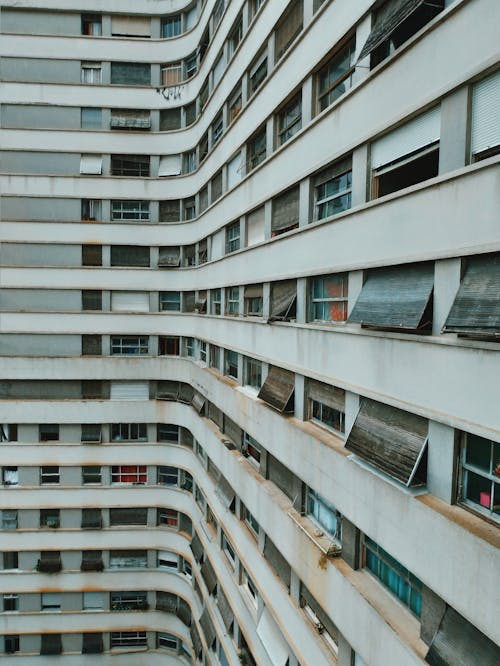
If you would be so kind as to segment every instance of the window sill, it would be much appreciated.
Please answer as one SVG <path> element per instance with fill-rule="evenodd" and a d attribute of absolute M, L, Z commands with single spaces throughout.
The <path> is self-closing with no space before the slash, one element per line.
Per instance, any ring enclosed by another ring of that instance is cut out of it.
<path fill-rule="evenodd" d="M 287 513 L 292 520 L 320 550 L 327 558 L 340 556 L 342 551 L 341 543 L 330 536 L 307 516 L 304 516 L 294 509 L 290 509 Z"/>

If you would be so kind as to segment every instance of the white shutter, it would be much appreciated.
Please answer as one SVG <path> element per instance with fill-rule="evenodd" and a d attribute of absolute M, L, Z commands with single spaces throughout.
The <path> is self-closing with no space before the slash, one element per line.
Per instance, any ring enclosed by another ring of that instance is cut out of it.
<path fill-rule="evenodd" d="M 212 236 L 211 249 L 211 260 L 214 260 L 223 257 L 225 253 L 225 229 L 221 229 Z"/>
<path fill-rule="evenodd" d="M 223 54 L 222 54 L 217 61 L 214 66 L 213 71 L 213 86 L 215 86 L 220 79 L 224 71 L 226 64 L 225 58 Z"/>
<path fill-rule="evenodd" d="M 110 398 L 118 400 L 149 400 L 149 382 L 117 382 L 111 381 Z"/>
<path fill-rule="evenodd" d="M 247 217 L 247 245 L 250 246 L 265 240 L 265 231 L 264 224 L 265 220 L 264 215 L 264 206 L 250 213 Z"/>
<path fill-rule="evenodd" d="M 289 650 L 288 645 L 283 636 L 279 627 L 266 607 L 264 607 L 257 628 L 257 634 L 261 640 L 269 656 L 271 661 L 274 666 L 285 666 L 289 657 Z"/>
<path fill-rule="evenodd" d="M 126 311 L 149 312 L 149 292 L 140 292 L 116 291 L 111 294 L 111 311 Z"/>
<path fill-rule="evenodd" d="M 117 16 L 112 16 L 112 35 L 126 35 L 133 36 L 150 37 L 151 33 L 151 19 L 147 17 Z"/>
<path fill-rule="evenodd" d="M 60 593 L 43 592 L 42 595 L 42 606 L 60 606 L 61 601 L 61 597 Z"/>
<path fill-rule="evenodd" d="M 229 161 L 227 165 L 227 188 L 229 189 L 241 181 L 244 169 L 243 160 L 241 151 Z"/>
<path fill-rule="evenodd" d="M 435 142 L 440 139 L 440 105 L 415 118 L 409 122 L 372 143 L 371 149 L 372 155 L 372 169 L 378 168 Z"/>
<path fill-rule="evenodd" d="M 160 157 L 160 162 L 158 176 L 169 176 L 180 175 L 181 171 L 181 155 L 168 155 Z"/>
<path fill-rule="evenodd" d="M 473 86 L 472 105 L 472 131 L 471 142 L 472 154 L 476 154 L 499 145 L 500 145 L 500 70 L 480 81 Z"/>
<path fill-rule="evenodd" d="M 102 172 L 102 155 L 82 155 L 80 165 L 80 173 L 83 174 L 100 175 Z"/>

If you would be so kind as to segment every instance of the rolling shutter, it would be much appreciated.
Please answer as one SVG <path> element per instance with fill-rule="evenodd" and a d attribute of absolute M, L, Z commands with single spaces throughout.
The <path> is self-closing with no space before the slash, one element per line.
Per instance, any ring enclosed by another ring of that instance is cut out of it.
<path fill-rule="evenodd" d="M 110 399 L 119 400 L 149 400 L 149 382 L 116 382 L 112 381 L 110 389 Z"/>
<path fill-rule="evenodd" d="M 289 650 L 288 645 L 284 638 L 280 629 L 267 607 L 264 607 L 257 628 L 257 634 L 261 640 L 268 654 L 273 666 L 285 666 L 289 657 Z"/>
<path fill-rule="evenodd" d="M 149 64 L 137 63 L 121 63 L 111 62 L 111 83 L 114 84 L 130 85 L 149 86 L 151 85 L 151 67 Z"/>
<path fill-rule="evenodd" d="M 161 176 L 175 176 L 180 175 L 181 171 L 181 155 L 166 155 L 160 157 L 160 161 L 158 175 Z"/>
<path fill-rule="evenodd" d="M 301 30 L 303 23 L 303 0 L 292 0 L 278 26 L 275 31 L 275 46 L 276 60 L 278 60 Z"/>
<path fill-rule="evenodd" d="M 371 145 L 371 163 L 372 169 L 376 169 L 395 161 L 402 157 L 439 141 L 441 120 L 440 106 L 438 105 L 375 141 Z"/>
<path fill-rule="evenodd" d="M 267 473 L 268 479 L 274 483 L 279 488 L 295 503 L 299 497 L 302 483 L 298 477 L 289 469 L 273 456 L 269 454 L 268 457 L 268 469 Z"/>
<path fill-rule="evenodd" d="M 500 115 L 498 111 L 500 107 L 500 70 L 499 70 L 474 85 L 472 97 L 472 114 L 471 145 L 472 155 L 477 154 L 500 145 Z"/>
<path fill-rule="evenodd" d="M 425 0 L 389 0 L 377 14 L 377 17 L 367 41 L 364 46 L 359 56 L 359 60 L 363 59 L 390 37 L 399 25 L 423 4 Z"/>
<path fill-rule="evenodd" d="M 190 630 L 190 635 L 195 655 L 198 657 L 202 649 L 202 646 L 200 638 L 199 633 L 195 624 L 193 623 Z"/>
<path fill-rule="evenodd" d="M 500 662 L 500 648 L 460 615 L 452 607 L 447 607 L 439 628 L 434 637 L 425 661 L 432 666 L 461 665 L 465 666 L 475 664 L 482 666 L 497 666 Z"/>
<path fill-rule="evenodd" d="M 179 618 L 188 628 L 191 624 L 191 610 L 189 605 L 184 599 L 180 598 L 178 600 L 178 604 L 176 613 Z"/>
<path fill-rule="evenodd" d="M 426 478 L 426 465 L 419 465 L 423 460 L 427 441 L 428 423 L 427 419 L 375 401 L 364 399 L 346 443 L 345 448 L 398 481 L 408 486 L 425 484 Z"/>
<path fill-rule="evenodd" d="M 446 322 L 443 331 L 490 336 L 500 336 L 500 254 L 493 254 L 476 257 L 469 260 L 465 274 Z"/>
<path fill-rule="evenodd" d="M 338 644 L 339 636 L 339 632 L 337 627 L 328 615 L 323 609 L 305 586 L 301 583 L 301 607 L 304 601 L 312 610 L 333 640 Z"/>
<path fill-rule="evenodd" d="M 175 401 L 177 401 L 179 393 L 179 381 L 170 380 L 159 381 L 156 396 L 157 399 Z"/>
<path fill-rule="evenodd" d="M 147 508 L 142 508 L 139 507 L 135 508 L 110 508 L 110 526 L 133 525 L 147 525 Z"/>
<path fill-rule="evenodd" d="M 149 292 L 119 291 L 113 291 L 111 295 L 111 311 L 126 311 L 149 312 Z"/>
<path fill-rule="evenodd" d="M 200 539 L 196 532 L 193 536 L 190 546 L 196 561 L 199 562 L 201 561 L 204 555 L 204 549 Z"/>
<path fill-rule="evenodd" d="M 264 556 L 269 562 L 285 585 L 290 589 L 291 573 L 291 567 L 272 541 L 266 535 L 264 550 Z"/>
<path fill-rule="evenodd" d="M 217 84 L 221 77 L 224 71 L 226 65 L 226 61 L 223 53 L 216 62 L 214 66 L 212 71 L 213 75 L 213 87 Z"/>
<path fill-rule="evenodd" d="M 320 173 L 314 177 L 314 186 L 317 187 L 343 174 L 352 170 L 352 160 L 349 156 L 349 158 L 337 162 L 324 170 Z"/>
<path fill-rule="evenodd" d="M 226 596 L 221 587 L 219 587 L 217 594 L 216 604 L 220 612 L 225 626 L 229 633 L 234 622 L 234 615 L 230 605 Z"/>
<path fill-rule="evenodd" d="M 196 411 L 197 411 L 200 415 L 203 410 L 206 401 L 204 396 L 197 392 L 194 392 L 191 402 L 192 405 Z"/>
<path fill-rule="evenodd" d="M 101 509 L 95 508 L 83 508 L 82 511 L 82 518 L 81 525 L 82 529 L 98 529 L 102 528 L 102 522 Z"/>
<path fill-rule="evenodd" d="M 42 551 L 39 559 L 37 568 L 39 572 L 52 573 L 61 571 L 62 567 L 61 557 L 59 551 Z"/>
<path fill-rule="evenodd" d="M 125 16 L 117 15 L 112 16 L 111 29 L 112 36 L 145 37 L 151 37 L 151 19 L 147 17 Z"/>
<path fill-rule="evenodd" d="M 54 633 L 52 634 L 42 634 L 41 639 L 41 644 L 40 655 L 58 655 L 62 653 L 62 641 L 60 633 Z"/>
<path fill-rule="evenodd" d="M 293 226 L 298 225 L 299 221 L 299 187 L 297 186 L 274 199 L 272 203 L 272 218 L 271 229 L 273 233 L 278 233 Z"/>
<path fill-rule="evenodd" d="M 233 420 L 228 417 L 224 415 L 224 425 L 223 432 L 229 437 L 239 450 L 241 450 L 242 446 L 243 431 Z"/>
<path fill-rule="evenodd" d="M 149 129 L 151 126 L 150 112 L 146 110 L 113 110 L 111 113 L 111 119 L 110 124 L 111 128 L 116 129 L 126 128 L 127 129 Z"/>
<path fill-rule="evenodd" d="M 207 645 L 211 647 L 216 637 L 215 629 L 211 618 L 208 612 L 207 608 L 205 608 L 199 620 L 200 625 L 204 633 Z"/>
<path fill-rule="evenodd" d="M 81 571 L 102 571 L 104 568 L 102 557 L 102 550 L 94 550 L 92 551 L 83 551 L 82 554 Z"/>
<path fill-rule="evenodd" d="M 193 400 L 194 390 L 189 384 L 181 382 L 179 388 L 178 401 L 182 402 L 186 404 L 191 404 L 192 400 Z"/>
<path fill-rule="evenodd" d="M 192 532 L 192 522 L 190 517 L 183 513 L 179 513 L 179 531 L 184 532 L 190 535 Z"/>
<path fill-rule="evenodd" d="M 268 321 L 286 321 L 295 316 L 296 293 L 297 285 L 296 280 L 286 280 L 288 281 L 277 282 L 272 285 L 271 308 L 271 315 Z"/>
<path fill-rule="evenodd" d="M 91 633 L 87 632 L 82 634 L 82 654 L 95 654 L 103 652 L 103 638 L 102 633 Z"/>
<path fill-rule="evenodd" d="M 259 392 L 258 397 L 274 408 L 281 412 L 294 410 L 290 404 L 294 392 L 295 384 L 295 378 L 294 373 L 274 366 L 273 365 L 270 369 L 267 377 Z"/>
<path fill-rule="evenodd" d="M 249 246 L 265 241 L 265 211 L 264 206 L 260 208 L 255 210 L 248 215 L 246 220 L 247 224 L 247 245 Z"/>
<path fill-rule="evenodd" d="M 223 428 L 224 416 L 222 411 L 214 404 L 210 402 L 208 409 L 208 416 L 218 427 L 222 433 Z"/>
<path fill-rule="evenodd" d="M 433 291 L 434 273 L 433 263 L 406 265 L 369 271 L 365 284 L 349 318 L 347 322 L 357 322 L 365 325 L 389 328 L 395 328 L 416 331 L 429 324 L 432 316 L 431 312 L 426 312 Z"/>
<path fill-rule="evenodd" d="M 111 266 L 150 267 L 150 247 L 121 245 L 111 246 Z"/>
<path fill-rule="evenodd" d="M 217 582 L 217 578 L 213 568 L 208 558 L 206 558 L 203 563 L 201 567 L 201 574 L 206 584 L 209 594 L 212 594 L 216 586 Z"/>
<path fill-rule="evenodd" d="M 159 252 L 158 267 L 178 267 L 180 264 L 180 247 L 160 247 Z"/>
<path fill-rule="evenodd" d="M 309 399 L 317 401 L 343 413 L 345 410 L 345 391 L 336 387 L 310 379 L 307 379 L 307 395 Z"/>
<path fill-rule="evenodd" d="M 234 186 L 241 181 L 244 171 L 244 167 L 242 155 L 241 150 L 228 162 L 227 167 L 227 190 Z"/>
<path fill-rule="evenodd" d="M 162 591 L 158 591 L 156 594 L 156 609 L 169 613 L 176 613 L 177 609 L 177 603 L 178 599 L 176 595 L 168 592 Z"/>
<path fill-rule="evenodd" d="M 100 175 L 102 172 L 102 155 L 82 155 L 80 162 L 80 174 L 93 175 Z"/>

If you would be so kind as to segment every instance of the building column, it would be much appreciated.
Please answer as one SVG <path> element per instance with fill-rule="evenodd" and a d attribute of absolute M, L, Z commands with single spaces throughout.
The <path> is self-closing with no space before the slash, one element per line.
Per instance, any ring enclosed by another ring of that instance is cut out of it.
<path fill-rule="evenodd" d="M 449 426 L 430 420 L 428 434 L 427 488 L 430 493 L 441 499 L 449 504 L 451 504 L 455 498 L 456 486 L 456 477 L 455 472 L 456 466 L 457 446 L 458 444 L 455 429 Z"/>
<path fill-rule="evenodd" d="M 468 87 L 464 86 L 444 98 L 441 102 L 441 128 L 439 150 L 439 175 L 462 167 L 467 164 L 470 147 L 469 142 L 468 114 L 469 104 L 469 92 Z"/>
<path fill-rule="evenodd" d="M 460 257 L 456 258 L 438 260 L 435 262 L 434 273 L 433 314 L 432 335 L 439 335 L 445 323 L 455 298 L 460 285 L 461 275 L 462 261 Z"/>

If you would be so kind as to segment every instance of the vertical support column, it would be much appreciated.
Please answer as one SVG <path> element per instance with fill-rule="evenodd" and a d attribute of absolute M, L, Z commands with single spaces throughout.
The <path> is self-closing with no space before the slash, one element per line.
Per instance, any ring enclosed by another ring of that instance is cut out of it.
<path fill-rule="evenodd" d="M 307 278 L 302 277 L 297 279 L 296 314 L 296 323 L 305 323 L 307 319 Z"/>
<path fill-rule="evenodd" d="M 305 127 L 311 121 L 313 113 L 313 78 L 314 77 L 310 76 L 303 82 L 302 87 L 302 106 L 301 110 L 302 116 L 302 127 Z"/>
<path fill-rule="evenodd" d="M 433 313 L 433 320 L 432 331 L 433 335 L 439 335 L 445 323 L 460 285 L 462 262 L 461 258 L 451 258 L 451 259 L 436 260 L 434 271 Z"/>
<path fill-rule="evenodd" d="M 363 204 L 368 200 L 369 184 L 369 149 L 368 144 L 364 144 L 353 151 L 352 160 L 352 190 L 351 201 L 353 207 Z"/>
<path fill-rule="evenodd" d="M 345 433 L 347 437 L 353 425 L 359 409 L 359 405 L 360 399 L 359 395 L 346 390 L 345 395 Z"/>
<path fill-rule="evenodd" d="M 427 487 L 430 493 L 450 504 L 454 501 L 456 492 L 455 473 L 458 444 L 457 437 L 454 428 L 431 420 L 429 421 L 428 442 Z"/>
<path fill-rule="evenodd" d="M 274 115 L 271 115 L 266 122 L 266 157 L 268 157 L 273 153 L 274 149 L 274 136 L 275 132 L 274 129 Z"/>
<path fill-rule="evenodd" d="M 303 227 L 308 225 L 310 217 L 311 201 L 311 188 L 310 184 L 311 182 L 310 178 L 306 178 L 300 182 L 299 189 L 299 228 Z"/>
<path fill-rule="evenodd" d="M 466 166 L 470 148 L 468 127 L 469 93 L 468 87 L 464 86 L 444 98 L 441 102 L 441 128 L 439 150 L 439 175 L 444 173 Z"/>
<path fill-rule="evenodd" d="M 306 409 L 305 400 L 305 379 L 303 375 L 295 374 L 295 397 L 294 401 L 295 407 L 294 415 L 297 419 L 301 420 L 305 420 Z"/>
<path fill-rule="evenodd" d="M 264 209 L 264 237 L 266 240 L 271 238 L 272 216 L 272 202 L 273 201 L 269 200 L 265 202 Z"/>
<path fill-rule="evenodd" d="M 271 309 L 271 284 L 268 282 L 263 283 L 263 317 L 266 321 L 269 318 Z M 263 376 L 263 381 L 265 378 Z"/>
<path fill-rule="evenodd" d="M 363 284 L 363 273 L 362 269 L 357 271 L 350 271 L 348 277 L 348 314 L 350 314 L 354 306 L 361 291 Z"/>

